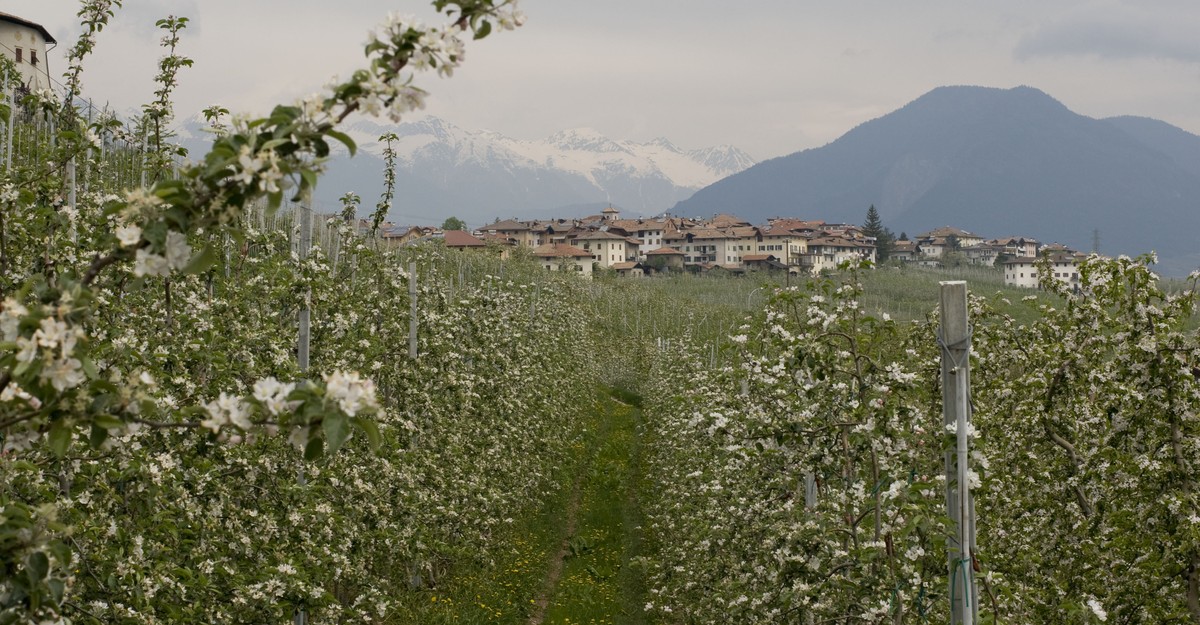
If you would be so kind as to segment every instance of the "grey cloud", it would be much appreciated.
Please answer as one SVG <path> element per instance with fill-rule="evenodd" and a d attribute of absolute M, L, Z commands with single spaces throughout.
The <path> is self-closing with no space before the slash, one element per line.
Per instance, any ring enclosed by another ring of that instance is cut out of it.
<path fill-rule="evenodd" d="M 1014 50 L 1015 57 L 1022 60 L 1040 57 L 1093 56 L 1108 60 L 1155 59 L 1189 62 L 1200 62 L 1200 40 L 1191 32 L 1175 23 L 1156 22 L 1144 16 L 1115 15 L 1099 18 L 1083 18 L 1047 25 L 1024 37 Z"/>

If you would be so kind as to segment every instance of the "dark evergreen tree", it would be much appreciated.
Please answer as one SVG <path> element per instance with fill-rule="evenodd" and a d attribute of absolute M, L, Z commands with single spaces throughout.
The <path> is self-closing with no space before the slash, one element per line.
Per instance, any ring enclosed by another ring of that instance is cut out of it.
<path fill-rule="evenodd" d="M 863 225 L 863 231 L 864 235 L 875 239 L 877 262 L 881 263 L 887 260 L 893 250 L 895 238 L 894 234 L 884 226 L 877 210 L 872 203 L 867 212 L 866 219 Z"/>

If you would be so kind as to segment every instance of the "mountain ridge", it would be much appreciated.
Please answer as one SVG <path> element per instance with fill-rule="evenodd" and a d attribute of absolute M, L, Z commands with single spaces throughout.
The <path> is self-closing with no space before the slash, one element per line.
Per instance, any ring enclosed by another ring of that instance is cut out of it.
<path fill-rule="evenodd" d="M 397 190 L 392 217 L 395 221 L 437 224 L 452 214 L 471 223 L 483 224 L 502 214 L 548 214 L 561 209 L 566 215 L 582 206 L 611 203 L 631 213 L 658 214 L 705 185 L 755 164 L 750 156 L 733 146 L 711 146 L 687 151 L 662 136 L 644 143 L 612 139 L 591 128 L 564 129 L 538 140 L 516 139 L 491 130 L 466 130 L 438 117 L 428 116 L 394 125 L 363 118 L 355 119 L 343 129 L 360 148 L 355 158 L 346 158 L 342 149 L 328 163 L 314 196 L 319 209 L 338 207 L 338 198 L 349 190 L 358 194 L 369 207 L 382 191 L 384 135 L 393 132 L 397 138 L 391 144 L 397 155 Z M 196 116 L 183 123 L 180 138 L 195 154 L 206 150 L 209 136 L 201 130 L 206 124 Z"/>
<path fill-rule="evenodd" d="M 1139 254 L 1157 249 L 1165 271 L 1183 275 L 1200 260 L 1190 235 L 1200 224 L 1200 137 L 1167 124 L 1142 118 L 1095 119 L 1077 114 L 1044 92 L 1028 86 L 1007 89 L 951 85 L 934 89 L 892 112 L 859 125 L 827 145 L 765 161 L 706 187 L 672 209 L 678 214 L 711 214 L 737 208 L 741 217 L 755 222 L 779 214 L 832 221 L 861 222 L 868 206 L 875 205 L 886 225 L 896 231 L 918 232 L 949 223 L 982 234 L 1009 234 L 1013 231 L 1090 250 L 1094 231 L 1100 230 L 1103 253 Z"/>

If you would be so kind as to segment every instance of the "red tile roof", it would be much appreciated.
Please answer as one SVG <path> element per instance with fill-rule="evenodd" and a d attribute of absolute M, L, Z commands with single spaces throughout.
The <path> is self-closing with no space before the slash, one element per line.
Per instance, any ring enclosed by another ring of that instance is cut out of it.
<path fill-rule="evenodd" d="M 535 256 L 545 258 L 555 258 L 572 257 L 581 258 L 594 256 L 591 252 L 569 245 L 543 245 L 534 249 L 532 253 Z"/>
<path fill-rule="evenodd" d="M 484 241 L 462 230 L 447 230 L 444 234 L 444 241 L 446 246 L 454 248 L 479 247 L 483 247 L 486 245 Z"/>

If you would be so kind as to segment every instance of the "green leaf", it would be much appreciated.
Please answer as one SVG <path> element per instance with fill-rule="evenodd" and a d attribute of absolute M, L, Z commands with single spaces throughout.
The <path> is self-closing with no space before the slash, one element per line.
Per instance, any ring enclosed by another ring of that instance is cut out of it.
<path fill-rule="evenodd" d="M 350 435 L 349 423 L 347 417 L 339 411 L 326 416 L 322 421 L 322 429 L 325 435 L 328 440 L 329 452 L 334 453 L 341 448 Z"/>
<path fill-rule="evenodd" d="M 27 559 L 26 565 L 26 572 L 31 582 L 36 585 L 46 578 L 49 571 L 49 560 L 45 553 L 37 551 L 30 554 Z"/>
<path fill-rule="evenodd" d="M 99 373 L 95 365 L 91 359 L 86 357 L 81 357 L 80 359 L 82 370 L 90 381 L 99 378 Z"/>
<path fill-rule="evenodd" d="M 319 459 L 322 456 L 323 452 L 324 441 L 318 437 L 313 437 L 308 442 L 305 448 L 304 456 L 305 460 L 312 461 Z"/>
<path fill-rule="evenodd" d="M 184 274 L 196 274 L 204 272 L 213 266 L 217 260 L 217 255 L 210 242 L 202 249 L 200 253 L 196 254 L 183 269 Z"/>
<path fill-rule="evenodd" d="M 97 449 L 107 440 L 109 433 L 107 429 L 93 425 L 89 438 L 89 443 L 93 449 Z"/>
<path fill-rule="evenodd" d="M 59 579 L 50 579 L 47 583 L 53 601 L 55 605 L 61 605 L 65 592 L 65 583 Z"/>
<path fill-rule="evenodd" d="M 492 29 L 490 22 L 485 20 L 482 23 L 476 31 L 474 37 L 476 40 L 485 38 L 489 35 Z"/>
<path fill-rule="evenodd" d="M 125 423 L 116 416 L 108 414 L 102 414 L 94 416 L 93 420 L 93 425 L 96 427 L 102 428 L 110 430 L 124 427 Z"/>
<path fill-rule="evenodd" d="M 372 450 L 376 450 L 382 445 L 382 438 L 377 423 L 373 420 L 360 417 L 356 417 L 351 420 L 354 425 L 364 433 Z"/>
<path fill-rule="evenodd" d="M 48 441 L 51 451 L 59 458 L 65 457 L 66 452 L 70 445 L 73 435 L 73 426 L 65 420 L 58 420 L 53 425 L 48 434 Z"/>

